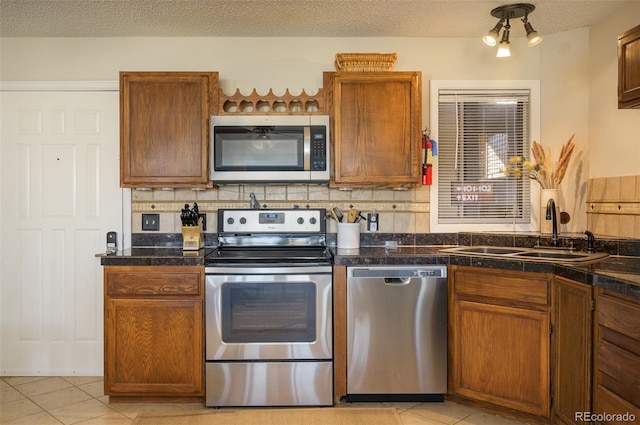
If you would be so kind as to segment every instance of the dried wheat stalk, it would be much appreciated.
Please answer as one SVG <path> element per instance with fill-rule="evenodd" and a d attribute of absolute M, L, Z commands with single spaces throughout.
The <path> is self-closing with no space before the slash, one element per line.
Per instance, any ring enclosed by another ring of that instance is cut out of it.
<path fill-rule="evenodd" d="M 569 139 L 562 147 L 558 162 L 555 168 L 553 186 L 557 188 L 563 179 L 567 169 L 572 154 L 575 147 L 573 140 L 576 134 L 573 134 Z"/>
<path fill-rule="evenodd" d="M 547 157 L 543 147 L 539 142 L 533 141 L 532 150 L 532 154 L 538 166 L 537 174 L 538 180 L 543 187 L 550 187 L 551 180 L 550 179 L 549 165 L 547 161 Z"/>
<path fill-rule="evenodd" d="M 533 142 L 532 151 L 533 156 L 537 164 L 541 166 L 544 166 L 546 162 L 546 156 L 543 148 L 541 144 L 534 140 Z"/>
<path fill-rule="evenodd" d="M 546 151 L 540 143 L 533 141 L 532 146 L 532 155 L 537 165 L 536 172 L 536 180 L 540 183 L 543 188 L 557 188 L 565 176 L 575 145 L 573 141 L 575 134 L 573 134 L 566 143 L 562 146 L 558 162 L 555 164 L 549 159 L 552 157 L 550 147 Z"/>

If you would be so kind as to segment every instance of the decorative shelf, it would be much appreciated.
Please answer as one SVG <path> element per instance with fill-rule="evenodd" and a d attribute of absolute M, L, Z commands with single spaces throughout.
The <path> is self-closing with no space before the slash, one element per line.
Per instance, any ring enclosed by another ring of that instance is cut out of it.
<path fill-rule="evenodd" d="M 304 89 L 299 95 L 292 95 L 287 88 L 284 95 L 275 95 L 272 89 L 265 95 L 258 94 L 255 87 L 250 95 L 243 95 L 238 88 L 232 96 L 227 96 L 222 89 L 219 89 L 219 100 L 218 115 L 241 115 L 280 114 L 285 115 L 306 114 L 325 114 L 325 101 L 323 88 L 320 88 L 315 95 L 310 95 L 306 93 Z"/>

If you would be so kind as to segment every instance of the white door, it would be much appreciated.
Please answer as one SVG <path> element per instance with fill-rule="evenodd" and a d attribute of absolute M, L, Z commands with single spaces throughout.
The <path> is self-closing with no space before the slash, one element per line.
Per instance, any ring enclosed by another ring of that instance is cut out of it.
<path fill-rule="evenodd" d="M 0 226 L 1 248 L 0 271 L 1 332 L 0 341 L 0 374 L 8 375 L 101 375 L 103 371 L 103 309 L 102 268 L 96 254 L 105 250 L 106 231 L 118 229 L 120 240 L 122 232 L 122 190 L 119 186 L 119 107 L 117 86 L 107 90 L 83 91 L 1 91 L 1 171 Z"/>

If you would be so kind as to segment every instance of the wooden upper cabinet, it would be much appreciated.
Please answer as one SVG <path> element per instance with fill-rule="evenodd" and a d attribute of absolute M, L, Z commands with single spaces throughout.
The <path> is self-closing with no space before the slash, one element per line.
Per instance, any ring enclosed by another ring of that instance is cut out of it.
<path fill-rule="evenodd" d="M 325 72 L 324 77 L 324 86 L 332 122 L 333 163 L 331 187 L 369 187 L 374 186 L 403 187 L 414 186 L 420 184 L 421 162 L 421 120 L 422 88 L 420 72 Z"/>
<path fill-rule="evenodd" d="M 214 72 L 120 72 L 121 149 L 121 159 L 120 181 L 122 187 L 194 187 L 210 185 L 208 171 L 209 117 L 217 111 L 218 74 Z"/>
<path fill-rule="evenodd" d="M 624 33 L 618 37 L 618 109 L 635 108 L 640 108 L 640 25 Z"/>

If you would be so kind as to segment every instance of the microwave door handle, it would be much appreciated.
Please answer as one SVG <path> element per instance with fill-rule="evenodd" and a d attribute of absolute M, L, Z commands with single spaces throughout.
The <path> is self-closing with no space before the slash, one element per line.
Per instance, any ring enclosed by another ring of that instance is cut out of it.
<path fill-rule="evenodd" d="M 310 127 L 306 126 L 305 125 L 303 135 L 303 162 L 304 170 L 311 170 L 311 162 L 310 158 L 311 154 L 311 131 Z"/>

